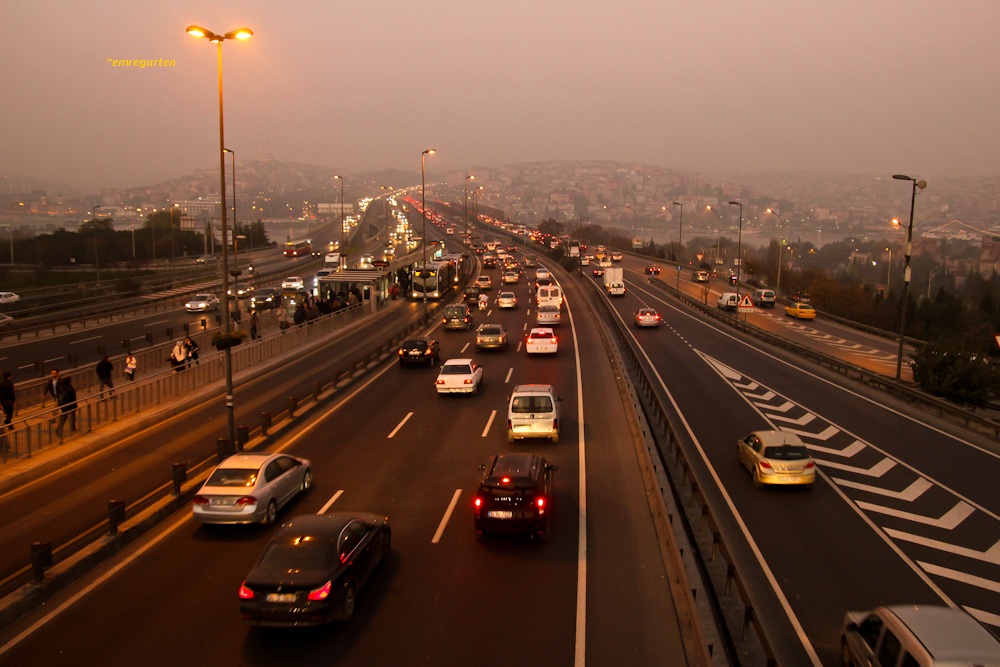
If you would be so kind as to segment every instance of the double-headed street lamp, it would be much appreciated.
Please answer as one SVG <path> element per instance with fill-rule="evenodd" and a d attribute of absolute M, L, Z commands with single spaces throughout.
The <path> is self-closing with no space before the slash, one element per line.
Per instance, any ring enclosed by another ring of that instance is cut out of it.
<path fill-rule="evenodd" d="M 683 201 L 678 202 L 676 201 L 671 203 L 675 206 L 680 207 L 680 217 L 678 233 L 677 265 L 676 270 L 677 277 L 676 289 L 679 289 L 680 263 L 680 258 L 682 239 L 683 215 Z"/>
<path fill-rule="evenodd" d="M 707 205 L 706 209 L 714 213 L 718 217 L 720 222 L 717 237 L 717 243 L 715 249 L 715 263 L 717 267 L 720 261 L 718 261 L 721 248 L 721 232 L 724 222 L 721 213 L 711 205 Z"/>
<path fill-rule="evenodd" d="M 742 279 L 742 264 L 743 260 L 742 255 L 742 232 L 743 210 L 743 204 L 738 201 L 729 201 L 730 206 L 731 205 L 739 206 L 740 211 L 739 216 L 738 246 L 737 257 L 737 282 L 736 286 L 737 290 L 737 298 L 739 297 L 740 287 L 740 283 Z"/>
<path fill-rule="evenodd" d="M 222 46 L 223 41 L 229 39 L 245 40 L 252 36 L 252 31 L 247 28 L 242 28 L 219 35 L 198 26 L 186 27 L 186 33 L 198 38 L 205 38 L 217 44 L 217 58 L 219 113 L 219 135 L 221 230 L 224 249 L 222 256 L 221 268 L 223 285 L 222 294 L 222 309 L 225 313 L 223 324 L 223 331 L 226 338 L 230 338 L 232 333 L 228 299 L 229 278 L 228 273 L 228 251 L 225 247 L 228 229 L 227 222 L 225 157 L 223 87 Z M 231 348 L 227 346 L 224 350 L 224 368 L 226 384 L 226 400 L 228 431 L 228 437 L 231 447 L 237 442 L 234 409 L 232 363 Z"/>
<path fill-rule="evenodd" d="M 785 241 L 784 237 L 785 233 L 785 223 L 779 213 L 769 207 L 765 212 L 774 215 L 778 218 L 781 225 L 781 234 L 779 238 L 779 246 L 778 259 L 777 274 L 775 292 L 780 294 L 780 285 L 781 271 L 783 260 L 783 250 Z"/>
<path fill-rule="evenodd" d="M 469 180 L 475 180 L 475 175 L 467 175 L 465 178 L 465 206 L 464 237 L 468 243 L 468 226 L 469 218 L 468 211 L 469 213 L 468 205 L 469 189 L 468 191 Z"/>
<path fill-rule="evenodd" d="M 344 192 L 344 177 L 340 175 L 334 175 L 332 179 L 340 180 L 341 194 L 340 193 L 341 205 L 341 231 L 342 229 L 340 245 L 338 251 L 343 254 L 343 248 L 346 243 L 346 224 L 345 215 Z"/>
<path fill-rule="evenodd" d="M 918 189 L 923 190 L 927 184 L 925 180 L 920 180 L 904 175 L 897 174 L 892 177 L 897 180 L 911 181 L 911 203 L 909 221 L 906 231 L 906 238 L 904 248 L 904 265 L 903 278 L 904 284 L 902 298 L 900 333 L 896 370 L 896 379 L 901 380 L 901 370 L 904 346 L 908 293 L 911 276 L 910 262 L 912 254 L 912 242 L 915 196 Z"/>

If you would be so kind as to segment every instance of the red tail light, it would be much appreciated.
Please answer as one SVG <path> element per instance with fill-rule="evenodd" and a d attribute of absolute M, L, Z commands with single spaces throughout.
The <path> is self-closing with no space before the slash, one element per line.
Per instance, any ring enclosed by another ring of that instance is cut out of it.
<path fill-rule="evenodd" d="M 318 588 L 311 590 L 308 595 L 308 600 L 315 601 L 326 599 L 330 594 L 332 587 L 332 581 L 327 581 L 324 585 Z"/>
<path fill-rule="evenodd" d="M 473 382 L 471 378 L 467 378 L 463 380 L 463 384 L 467 384 L 465 385 L 472 384 L 472 382 Z"/>
<path fill-rule="evenodd" d="M 760 467 L 763 468 L 770 469 L 772 468 L 771 464 L 767 461 L 765 460 L 761 460 L 760 463 Z"/>
<path fill-rule="evenodd" d="M 541 509 L 545 506 L 546 502 L 545 498 L 541 496 L 540 496 L 536 498 L 535 502 L 537 507 Z"/>
<path fill-rule="evenodd" d="M 477 509 L 481 508 L 482 504 L 483 504 L 483 500 L 481 497 L 477 496 L 476 498 L 475 496 L 473 503 L 475 508 Z"/>
<path fill-rule="evenodd" d="M 436 384 L 441 385 L 445 384 L 444 380 L 440 379 L 439 378 L 436 382 Z"/>
<path fill-rule="evenodd" d="M 196 505 L 207 505 L 210 503 L 209 499 L 203 496 L 197 495 L 193 499 L 193 503 Z"/>
<path fill-rule="evenodd" d="M 814 466 L 814 462 L 812 461 L 810 461 L 806 464 L 805 469 L 812 469 Z"/>
<path fill-rule="evenodd" d="M 254 599 L 255 595 L 254 591 L 250 588 L 243 582 L 240 587 L 238 593 L 239 598 L 246 600 Z"/>
<path fill-rule="evenodd" d="M 257 499 L 251 496 L 247 496 L 239 498 L 235 501 L 235 505 L 241 506 L 256 505 L 257 503 Z"/>

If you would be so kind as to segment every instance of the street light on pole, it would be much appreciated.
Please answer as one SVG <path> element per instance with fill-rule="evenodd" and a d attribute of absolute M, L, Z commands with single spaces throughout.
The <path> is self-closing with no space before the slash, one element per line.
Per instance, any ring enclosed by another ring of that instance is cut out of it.
<path fill-rule="evenodd" d="M 464 237 L 468 243 L 468 232 L 469 212 L 468 205 L 469 189 L 468 191 L 469 180 L 475 180 L 475 175 L 467 175 L 465 178 L 465 210 L 464 233 Z"/>
<path fill-rule="evenodd" d="M 13 210 L 15 206 L 25 207 L 25 203 L 21 201 L 13 202 L 8 206 L 9 226 L 10 250 L 10 263 L 13 267 L 14 261 L 14 246 L 13 223 Z"/>
<path fill-rule="evenodd" d="M 711 205 L 707 205 L 706 209 L 713 212 L 718 217 L 720 222 L 717 237 L 717 243 L 715 247 L 715 261 L 716 267 L 719 263 L 719 256 L 721 247 L 721 232 L 724 222 L 720 212 Z"/>
<path fill-rule="evenodd" d="M 345 247 L 346 239 L 345 235 L 346 233 L 345 206 L 344 197 L 344 178 L 340 175 L 334 175 L 332 179 L 340 180 L 341 194 L 340 193 L 341 205 L 341 237 L 340 246 L 338 249 L 342 254 L 344 245 Z"/>
<path fill-rule="evenodd" d="M 235 167 L 235 163 L 236 159 L 234 150 L 224 148 L 223 151 L 232 155 L 232 164 L 231 181 L 233 202 L 232 207 L 233 216 L 232 225 L 234 234 L 238 234 L 240 230 L 238 222 L 236 207 L 236 190 Z"/>
<path fill-rule="evenodd" d="M 100 283 L 100 271 L 99 260 L 98 243 L 99 237 L 97 224 L 94 224 L 94 232 L 95 236 L 94 241 L 95 259 L 96 281 Z M 96 223 L 96 211 L 101 205 L 96 205 L 91 207 L 92 217 L 92 221 Z"/>
<path fill-rule="evenodd" d="M 474 206 L 474 219 L 478 222 L 479 219 L 478 214 L 478 192 L 483 190 L 483 186 L 478 186 L 473 190 Z"/>
<path fill-rule="evenodd" d="M 907 175 L 895 174 L 892 179 L 911 181 L 911 201 L 909 221 L 906 232 L 904 251 L 903 290 L 901 312 L 900 334 L 895 378 L 900 381 L 903 352 L 904 347 L 908 294 L 911 277 L 910 261 L 912 254 L 912 239 L 915 198 L 918 189 L 923 190 L 927 184 L 925 180 L 918 180 Z"/>
<path fill-rule="evenodd" d="M 680 258 L 682 239 L 683 215 L 683 201 L 678 202 L 676 201 L 671 204 L 680 207 L 680 217 L 678 233 L 678 245 L 677 254 L 676 279 L 677 277 L 676 287 L 679 291 L 680 262 Z"/>
<path fill-rule="evenodd" d="M 390 186 L 386 185 L 381 185 L 380 188 L 384 191 L 383 198 L 383 212 L 385 220 L 386 232 L 387 233 L 386 240 L 387 245 L 391 245 L 390 226 L 389 222 L 388 203 L 389 194 L 394 189 Z"/>
<path fill-rule="evenodd" d="M 730 201 L 728 204 L 738 206 L 740 210 L 739 217 L 738 245 L 737 258 L 737 279 L 736 288 L 737 299 L 739 298 L 740 288 L 740 283 L 742 279 L 742 233 L 743 207 L 742 203 L 738 201 Z"/>
<path fill-rule="evenodd" d="M 228 253 L 225 248 L 227 233 L 227 210 L 225 198 L 225 159 L 223 87 L 222 42 L 227 39 L 236 39 L 245 40 L 252 36 L 252 30 L 243 28 L 219 35 L 198 26 L 188 26 L 185 32 L 197 38 L 205 38 L 217 44 L 217 58 L 219 113 L 219 136 L 221 227 L 221 233 L 224 247 L 221 266 L 223 286 L 222 295 L 222 308 L 225 313 L 223 331 L 226 338 L 230 338 L 232 332 L 228 299 Z M 233 381 L 231 347 L 224 347 L 224 368 L 226 384 L 226 400 L 228 436 L 231 447 L 237 442 L 234 409 Z"/>
<path fill-rule="evenodd" d="M 432 148 L 421 151 L 421 195 L 422 243 L 422 267 L 426 265 L 427 261 L 427 241 L 426 226 L 425 179 L 425 156 L 435 154 L 436 150 Z M 423 292 L 423 303 L 424 315 L 426 318 L 427 310 L 427 302 L 426 289 Z"/>
<path fill-rule="evenodd" d="M 785 224 L 782 217 L 775 210 L 768 208 L 766 212 L 776 216 L 781 224 L 781 234 L 779 238 L 778 265 L 775 292 L 780 294 L 780 283 L 784 242 Z"/>

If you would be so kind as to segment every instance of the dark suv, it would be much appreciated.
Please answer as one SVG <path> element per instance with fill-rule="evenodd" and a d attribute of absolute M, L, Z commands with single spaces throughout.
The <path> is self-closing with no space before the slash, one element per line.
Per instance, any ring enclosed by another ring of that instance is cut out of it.
<path fill-rule="evenodd" d="M 428 366 L 432 366 L 440 362 L 439 342 L 429 337 L 408 338 L 399 345 L 398 356 L 400 366 L 406 366 L 414 364 L 424 364 Z"/>
<path fill-rule="evenodd" d="M 471 285 L 464 290 L 463 297 L 463 302 L 467 304 L 476 304 L 482 291 L 477 285 Z"/>
<path fill-rule="evenodd" d="M 251 298 L 251 309 L 258 310 L 272 309 L 276 308 L 280 305 L 281 295 L 277 289 L 269 288 L 263 288 L 256 291 Z"/>
<path fill-rule="evenodd" d="M 473 325 L 472 314 L 468 306 L 464 304 L 453 304 L 445 307 L 443 315 L 443 324 L 445 330 L 462 329 L 470 330 Z"/>
<path fill-rule="evenodd" d="M 493 533 L 528 533 L 545 542 L 550 536 L 550 517 L 552 509 L 552 488 L 553 474 L 558 468 L 537 455 L 528 453 L 509 453 L 495 455 L 481 468 L 485 474 L 474 499 L 474 519 L 476 538 L 479 542 Z"/>

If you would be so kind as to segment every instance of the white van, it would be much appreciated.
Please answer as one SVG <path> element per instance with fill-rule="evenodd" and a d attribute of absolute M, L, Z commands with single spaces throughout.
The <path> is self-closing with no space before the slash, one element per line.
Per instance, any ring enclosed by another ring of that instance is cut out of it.
<path fill-rule="evenodd" d="M 717 307 L 722 310 L 737 310 L 739 303 L 739 296 L 735 293 L 727 292 L 720 295 L 717 303 Z"/>
<path fill-rule="evenodd" d="M 555 306 L 561 308 L 563 302 L 563 298 L 560 287 L 555 285 L 546 285 L 538 287 L 536 295 L 536 302 L 537 306 Z"/>
<path fill-rule="evenodd" d="M 523 384 L 516 386 L 509 399 L 507 430 L 508 442 L 513 443 L 516 439 L 531 438 L 549 438 L 554 444 L 559 442 L 559 402 L 563 397 L 557 395 L 553 386 L 545 384 Z"/>

